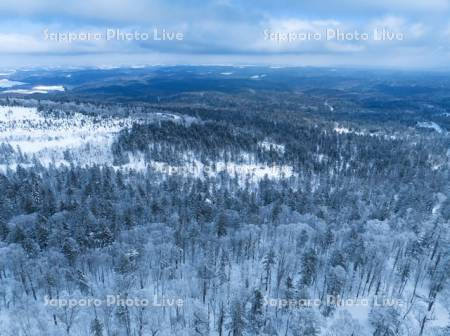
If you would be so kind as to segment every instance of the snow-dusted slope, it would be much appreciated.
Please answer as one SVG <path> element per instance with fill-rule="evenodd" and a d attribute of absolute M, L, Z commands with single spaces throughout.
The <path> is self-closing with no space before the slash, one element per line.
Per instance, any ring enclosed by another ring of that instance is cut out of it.
<path fill-rule="evenodd" d="M 100 118 L 77 113 L 65 116 L 51 116 L 40 113 L 36 107 L 8 106 L 0 106 L 0 144 L 10 145 L 16 154 L 6 162 L 0 162 L 0 170 L 4 170 L 8 167 L 13 169 L 19 164 L 30 165 L 34 158 L 45 166 L 52 164 L 56 166 L 74 164 L 82 166 L 87 166 L 95 164 L 104 164 L 113 165 L 113 156 L 111 150 L 111 146 L 118 132 L 123 129 L 131 127 L 134 122 L 144 122 L 143 120 L 132 118 Z M 149 168 L 167 175 L 178 174 L 197 177 L 210 176 L 225 172 L 232 176 L 237 176 L 242 181 L 248 180 L 256 182 L 266 177 L 270 179 L 288 178 L 296 175 L 292 167 L 287 165 L 280 166 L 259 163 L 249 154 L 243 155 L 243 162 L 218 162 L 207 164 L 200 162 L 193 153 L 184 153 L 184 164 L 176 166 L 172 166 L 166 163 L 152 160 L 147 161 L 142 157 L 130 155 L 130 163 L 115 168 L 119 169 L 144 171 Z M 180 121 L 182 117 L 165 113 L 155 113 L 152 118 L 146 119 L 146 123 L 157 120 L 165 120 Z M 274 150 L 282 153 L 285 146 L 265 141 L 261 143 L 260 147 L 265 150 Z"/>
<path fill-rule="evenodd" d="M 0 143 L 10 144 L 14 150 L 23 154 L 29 159 L 34 156 L 43 164 L 47 165 L 52 162 L 56 164 L 68 164 L 69 160 L 81 165 L 112 162 L 112 156 L 110 152 L 110 146 L 116 133 L 122 129 L 131 126 L 133 120 L 130 118 L 126 119 L 108 118 L 96 118 L 80 114 L 62 117 L 46 116 L 38 112 L 36 108 L 13 106 L 0 106 Z"/>

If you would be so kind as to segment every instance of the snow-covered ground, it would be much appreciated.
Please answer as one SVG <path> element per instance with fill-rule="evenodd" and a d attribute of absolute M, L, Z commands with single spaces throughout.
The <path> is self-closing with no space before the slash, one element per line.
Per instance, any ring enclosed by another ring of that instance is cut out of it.
<path fill-rule="evenodd" d="M 351 130 L 345 127 L 341 126 L 339 126 L 337 125 L 334 129 L 335 132 L 339 134 L 347 134 L 352 132 Z"/>
<path fill-rule="evenodd" d="M 327 100 L 324 104 L 325 106 L 329 108 L 330 112 L 334 112 L 334 107 L 328 103 L 328 102 Z"/>
<path fill-rule="evenodd" d="M 262 141 L 264 142 L 260 142 L 258 145 L 265 150 L 269 151 L 272 150 L 276 151 L 280 153 L 284 153 L 285 151 L 285 146 L 281 144 L 278 144 L 273 142 L 267 141 Z"/>
<path fill-rule="evenodd" d="M 367 131 L 363 130 L 356 130 L 340 125 L 337 122 L 332 130 L 339 134 L 353 134 L 362 136 L 379 137 L 383 138 L 387 140 L 394 140 L 398 138 L 398 134 L 389 134 L 382 132 L 371 133 Z"/>
<path fill-rule="evenodd" d="M 204 176 L 212 177 L 222 173 L 226 173 L 233 177 L 237 176 L 240 182 L 250 181 L 257 182 L 266 177 L 272 179 L 289 178 L 296 174 L 291 166 L 285 165 L 275 165 L 271 166 L 263 164 L 249 163 L 240 163 L 219 161 L 209 164 L 205 164 L 196 159 L 187 160 L 181 165 L 171 165 L 164 162 L 152 161 L 148 162 L 141 156 L 130 155 L 130 162 L 120 167 L 120 169 L 131 170 L 139 170 L 143 171 L 149 168 L 164 174 L 171 175 L 180 175 L 191 176 L 200 178 Z"/>
<path fill-rule="evenodd" d="M 49 91 L 58 91 L 62 92 L 65 91 L 64 87 L 61 85 L 54 85 L 50 86 L 46 85 L 38 85 L 33 87 L 34 90 Z"/>
<path fill-rule="evenodd" d="M 267 76 L 266 74 L 262 74 L 260 75 L 254 75 L 249 78 L 253 80 L 258 80 L 263 78 Z"/>
<path fill-rule="evenodd" d="M 69 116 L 59 117 L 44 115 L 34 107 L 8 106 L 0 106 L 0 144 L 8 144 L 14 149 L 16 156 L 6 162 L 0 162 L 0 171 L 8 168 L 15 169 L 18 163 L 28 167 L 34 158 L 45 166 L 52 164 L 56 166 L 74 164 L 82 166 L 89 166 L 95 164 L 104 164 L 113 165 L 113 156 L 111 150 L 111 146 L 118 132 L 123 129 L 131 127 L 134 122 L 145 122 L 131 118 L 99 118 L 76 113 Z M 242 162 L 225 162 L 221 161 L 209 164 L 205 164 L 198 160 L 193 153 L 183 153 L 183 164 L 175 166 L 163 162 L 153 161 L 146 161 L 143 156 L 135 155 L 130 155 L 130 162 L 116 169 L 145 171 L 149 168 L 167 175 L 178 174 L 197 177 L 210 176 L 225 172 L 242 180 L 258 181 L 266 177 L 271 179 L 288 178 L 295 175 L 292 167 L 285 165 L 270 165 L 259 163 L 248 155 L 243 155 Z M 163 113 L 155 113 L 153 118 L 149 118 L 145 121 L 167 119 L 180 122 L 181 117 L 173 114 Z M 283 153 L 285 146 L 267 141 L 259 143 L 264 150 L 273 150 Z"/>
<path fill-rule="evenodd" d="M 114 139 L 115 134 L 125 127 L 131 127 L 133 119 L 101 118 L 96 118 L 80 114 L 64 117 L 45 116 L 38 112 L 37 108 L 13 106 L 0 106 L 0 143 L 10 144 L 14 150 L 23 154 L 29 158 L 36 157 L 42 164 L 47 165 L 53 162 L 57 165 L 69 163 L 69 159 L 75 163 L 82 165 L 99 164 L 112 162 L 112 155 L 110 151 L 110 147 Z"/>
<path fill-rule="evenodd" d="M 431 129 L 439 133 L 443 133 L 443 130 L 437 123 L 433 122 L 418 122 L 417 125 L 417 127 L 422 128 L 426 128 Z"/>
<path fill-rule="evenodd" d="M 0 88 L 10 88 L 16 86 L 23 85 L 26 84 L 18 81 L 12 81 L 8 79 L 0 79 Z"/>
<path fill-rule="evenodd" d="M 16 89 L 6 90 L 1 93 L 5 93 L 26 94 L 36 94 L 34 93 L 46 94 L 50 92 L 64 92 L 65 90 L 64 86 L 58 85 L 49 86 L 45 85 L 37 85 L 39 86 L 35 86 L 30 89 Z M 21 83 L 10 86 L 6 86 L 9 87 L 26 84 L 24 83 L 16 82 L 14 83 Z"/>

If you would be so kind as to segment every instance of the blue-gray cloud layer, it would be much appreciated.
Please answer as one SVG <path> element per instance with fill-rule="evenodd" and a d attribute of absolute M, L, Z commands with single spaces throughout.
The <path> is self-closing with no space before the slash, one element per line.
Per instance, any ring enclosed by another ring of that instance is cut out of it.
<path fill-rule="evenodd" d="M 8 0 L 0 2 L 0 61 L 5 65 L 76 65 L 178 63 L 268 63 L 304 65 L 348 65 L 369 66 L 446 67 L 450 65 L 450 0 L 385 0 L 371 1 L 343 0 L 339 1 L 295 0 L 276 1 L 262 0 L 245 1 L 229 0 L 215 0 L 205 1 L 195 0 L 149 1 L 139 0 L 117 1 L 97 0 L 91 1 Z M 124 33 L 149 33 L 150 38 L 127 41 L 103 38 L 68 42 L 48 39 L 49 35 L 70 33 L 75 34 L 94 33 L 106 35 L 107 29 L 118 29 Z M 155 28 L 161 38 L 163 30 L 169 33 L 181 33 L 184 39 L 169 41 L 153 41 Z M 382 41 L 374 41 L 373 35 L 375 30 L 389 32 Z M 328 39 L 328 31 L 349 34 L 335 39 Z M 288 35 L 297 34 L 297 39 L 289 41 L 276 39 Z M 370 35 L 368 40 L 355 38 L 360 34 Z"/>

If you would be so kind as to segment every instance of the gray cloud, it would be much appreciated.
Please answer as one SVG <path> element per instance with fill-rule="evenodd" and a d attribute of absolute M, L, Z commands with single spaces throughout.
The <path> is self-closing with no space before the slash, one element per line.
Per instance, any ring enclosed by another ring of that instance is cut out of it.
<path fill-rule="evenodd" d="M 202 1 L 198 0 L 148 1 L 141 0 L 117 1 L 98 0 L 57 2 L 49 0 L 8 0 L 0 2 L 0 60 L 6 64 L 28 63 L 34 59 L 36 63 L 55 62 L 54 56 L 63 57 L 58 63 L 79 63 L 94 55 L 98 63 L 105 54 L 119 63 L 143 62 L 147 63 L 168 60 L 172 63 L 202 63 L 215 62 L 232 63 L 242 61 L 246 63 L 269 63 L 310 64 L 320 61 L 320 65 L 339 65 L 346 61 L 360 65 L 405 65 L 413 67 L 449 66 L 450 19 L 450 6 L 448 0 L 394 0 L 364 1 L 348 0 L 320 2 L 311 0 L 274 2 L 266 0 L 239 1 L 235 0 L 218 0 Z M 45 29 L 54 33 L 76 32 L 105 32 L 107 28 L 115 28 L 128 32 L 151 32 L 155 29 L 184 33 L 184 41 L 111 41 L 97 40 L 62 43 L 46 40 L 43 33 Z M 331 40 L 283 42 L 279 43 L 265 38 L 265 31 L 278 33 L 301 32 L 324 32 L 328 29 L 338 29 L 344 32 L 371 32 L 378 27 L 387 29 L 392 33 L 401 33 L 405 38 L 401 41 L 335 41 Z M 401 62 L 402 57 L 408 61 Z"/>

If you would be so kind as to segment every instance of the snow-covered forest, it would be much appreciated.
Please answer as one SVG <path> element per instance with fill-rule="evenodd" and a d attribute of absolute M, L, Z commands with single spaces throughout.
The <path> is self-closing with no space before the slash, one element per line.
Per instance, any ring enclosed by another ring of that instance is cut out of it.
<path fill-rule="evenodd" d="M 359 129 L 333 121 L 300 118 L 294 115 L 242 109 L 231 115 L 201 106 L 180 105 L 161 108 L 146 105 L 39 101 L 31 100 L 3 100 L 0 109 L 0 336 L 71 336 L 268 335 L 291 336 L 450 336 L 450 158 L 448 133 L 409 128 Z M 333 112 L 330 101 L 320 106 Z"/>

